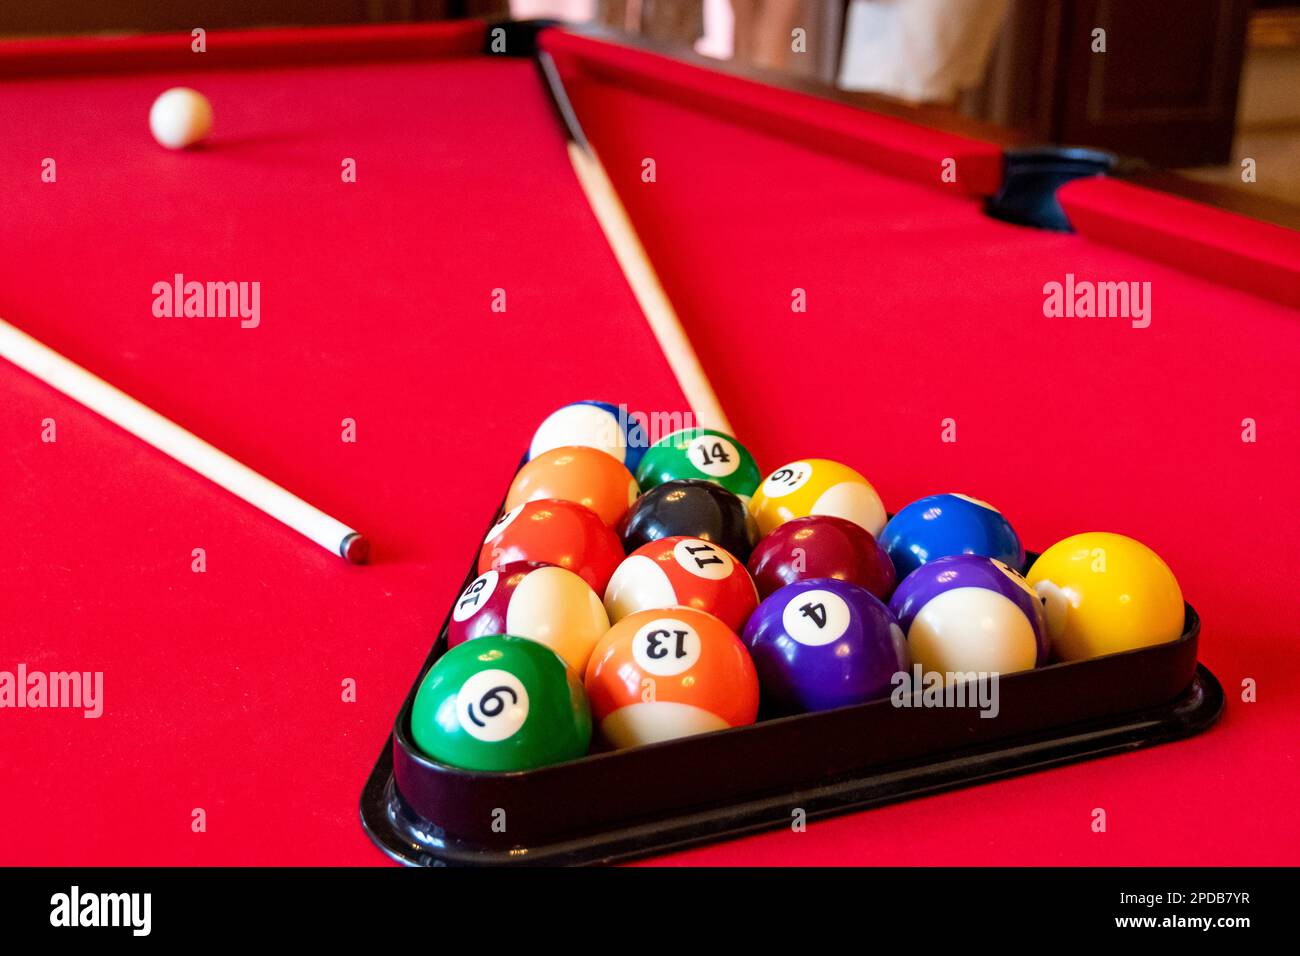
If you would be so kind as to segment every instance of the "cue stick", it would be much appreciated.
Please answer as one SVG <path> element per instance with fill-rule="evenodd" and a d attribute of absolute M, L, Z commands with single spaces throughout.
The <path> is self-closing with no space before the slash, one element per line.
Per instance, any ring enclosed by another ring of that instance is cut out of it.
<path fill-rule="evenodd" d="M 568 135 L 568 154 L 576 176 L 634 295 L 666 359 L 700 426 L 734 434 L 720 403 L 616 191 L 592 145 L 582 129 L 552 57 L 547 52 L 538 50 L 537 61 Z"/>
<path fill-rule="evenodd" d="M 368 541 L 359 533 L 287 491 L 10 324 L 0 318 L 0 355 L 24 370 L 279 521 L 354 564 L 365 564 L 369 555 Z"/>

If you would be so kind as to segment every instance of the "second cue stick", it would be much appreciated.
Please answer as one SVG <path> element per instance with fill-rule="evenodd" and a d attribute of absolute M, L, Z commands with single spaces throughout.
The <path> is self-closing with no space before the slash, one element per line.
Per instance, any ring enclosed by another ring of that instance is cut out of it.
<path fill-rule="evenodd" d="M 365 563 L 369 556 L 369 544 L 359 533 L 287 491 L 10 324 L 0 318 L 0 355 L 29 373 L 327 549 L 355 564 Z"/>
<path fill-rule="evenodd" d="M 582 129 L 552 57 L 544 51 L 537 51 L 537 61 L 568 135 L 568 154 L 577 178 L 644 315 L 700 426 L 733 434 L 730 424 L 694 350 L 615 189 L 595 151 Z"/>

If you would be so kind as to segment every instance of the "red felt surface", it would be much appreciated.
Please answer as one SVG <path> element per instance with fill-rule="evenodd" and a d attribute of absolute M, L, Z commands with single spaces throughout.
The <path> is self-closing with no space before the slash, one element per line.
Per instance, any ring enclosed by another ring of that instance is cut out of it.
<path fill-rule="evenodd" d="M 0 511 L 10 535 L 0 555 L 0 668 L 104 670 L 106 715 L 96 722 L 65 711 L 0 711 L 0 863 L 380 863 L 356 820 L 356 797 L 533 426 L 551 407 L 580 396 L 608 397 L 647 411 L 678 407 L 680 396 L 583 201 L 531 65 L 467 58 L 433 62 L 24 80 L 0 86 L 0 118 L 10 147 L 0 151 L 0 314 L 374 538 L 376 564 L 352 569 L 8 365 L 0 363 Z M 767 468 L 804 454 L 842 458 L 870 476 L 891 508 L 929 491 L 964 490 L 1001 505 L 1033 548 L 1086 528 L 1127 531 L 1165 554 L 1204 620 L 1203 659 L 1229 688 L 1229 712 L 1211 732 L 1186 742 L 817 823 L 801 834 L 771 833 L 661 858 L 664 863 L 1295 863 L 1298 599 L 1287 548 L 1300 526 L 1295 494 L 1300 325 L 1296 311 L 1083 236 L 1041 233 L 985 219 L 975 203 L 755 125 L 592 73 L 574 89 L 578 107 L 742 437 Z M 174 274 L 263 282 L 263 325 L 250 331 L 229 320 L 153 318 L 150 286 Z M 1069 272 L 1082 279 L 1151 281 L 1155 313 L 1147 330 L 1118 319 L 1044 319 L 1042 285 Z M 153 95 L 175 83 L 196 84 L 213 99 L 218 127 L 207 149 L 167 154 L 149 140 L 144 118 Z M 1236 700 L 1243 677 L 1259 681 L 1259 703 Z M 58 184 L 39 182 L 42 157 L 58 158 Z M 358 159 L 358 183 L 339 182 L 342 157 Z M 357 444 L 338 440 L 343 417 L 357 419 Z M 1090 832 L 1092 808 L 1108 810 L 1108 833 Z M 1241 443 L 1242 418 L 1258 420 L 1259 442 Z M 189 571 L 193 547 L 207 549 L 208 572 Z M 490 312 L 492 289 L 507 289 L 508 313 Z M 340 681 L 357 679 L 358 702 L 340 702 Z M 43 418 L 57 419 L 58 442 L 39 441 Z M 643 157 L 656 157 L 658 182 L 640 181 Z M 791 313 L 791 289 L 807 290 L 808 312 Z M 956 419 L 958 442 L 940 442 L 942 419 Z M 207 833 L 190 832 L 193 808 L 207 810 Z"/>
<path fill-rule="evenodd" d="M 0 360 L 0 508 L 9 541 L 0 552 L 0 669 L 103 670 L 106 715 L 95 721 L 64 711 L 0 711 L 0 863 L 380 863 L 356 818 L 358 794 L 536 423 L 557 404 L 589 396 L 617 396 L 636 408 L 679 408 L 680 395 L 573 179 L 563 140 L 530 63 L 473 58 L 430 63 L 21 81 L 0 86 L 6 148 L 0 151 L 0 315 L 374 539 L 375 564 L 354 569 Z M 178 272 L 193 278 L 262 282 L 262 325 L 253 330 L 227 319 L 154 319 L 151 285 Z M 215 105 L 216 129 L 204 150 L 170 154 L 150 139 L 145 117 L 156 93 L 180 82 L 200 87 Z M 39 181 L 44 156 L 57 158 L 57 184 Z M 340 182 L 342 158 L 357 159 L 358 182 Z M 192 548 L 207 549 L 207 573 L 191 573 Z M 207 810 L 207 833 L 190 832 L 193 808 Z M 340 442 L 343 418 L 356 419 L 357 443 Z M 357 703 L 340 702 L 343 679 L 357 680 Z M 57 443 L 41 443 L 41 421 L 56 419 Z M 490 311 L 495 288 L 506 289 L 507 312 Z"/>
<path fill-rule="evenodd" d="M 869 475 L 892 510 L 923 494 L 960 489 L 998 503 L 1033 549 L 1083 529 L 1125 531 L 1166 556 L 1204 621 L 1201 656 L 1228 688 L 1229 710 L 1212 732 L 1187 742 L 818 823 L 803 834 L 774 833 L 673 855 L 661 863 L 1051 864 L 1056 863 L 1295 863 L 1300 837 L 1292 808 L 1300 792 L 1295 762 L 1300 692 L 1294 666 L 1300 610 L 1287 546 L 1300 534 L 1300 510 L 1293 492 L 1300 432 L 1295 384 L 1300 378 L 1300 313 L 1081 236 L 1045 233 L 988 219 L 974 203 L 816 151 L 804 143 L 718 121 L 675 99 L 587 81 L 577 90 L 577 106 L 741 436 L 768 469 L 800 456 L 840 457 Z M 1153 321 L 1145 330 L 1124 319 L 1044 318 L 1042 286 L 1069 273 L 1083 280 L 1152 282 Z M 1237 699 L 1243 677 L 1258 680 L 1261 700 L 1248 706 Z M 659 181 L 645 184 L 638 173 L 642 156 L 655 156 Z M 1242 418 L 1258 421 L 1259 442 L 1242 443 Z M 807 290 L 807 313 L 791 313 L 791 289 Z M 1108 833 L 1090 831 L 1095 807 L 1108 810 Z M 941 443 L 941 422 L 956 420 L 957 443 Z"/>

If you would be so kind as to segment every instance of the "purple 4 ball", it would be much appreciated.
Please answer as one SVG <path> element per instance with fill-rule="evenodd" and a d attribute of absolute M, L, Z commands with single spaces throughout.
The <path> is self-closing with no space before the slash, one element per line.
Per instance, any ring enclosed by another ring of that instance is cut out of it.
<path fill-rule="evenodd" d="M 906 669 L 908 660 L 904 634 L 887 606 L 863 587 L 834 579 L 811 579 L 783 586 L 767 597 L 750 617 L 741 638 L 751 653 L 765 698 L 784 712 L 816 711 L 865 702 L 890 695 L 895 673 Z"/>

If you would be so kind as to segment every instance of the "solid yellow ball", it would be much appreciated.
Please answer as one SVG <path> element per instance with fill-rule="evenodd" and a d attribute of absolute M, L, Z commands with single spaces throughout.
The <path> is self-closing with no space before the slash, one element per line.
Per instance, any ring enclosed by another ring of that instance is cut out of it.
<path fill-rule="evenodd" d="M 1054 658 L 1070 662 L 1174 641 L 1183 633 L 1185 610 L 1181 589 L 1169 566 L 1150 548 L 1127 536 L 1104 532 L 1088 532 L 1069 537 L 1048 548 L 1031 567 L 1026 578 L 1043 600 Z"/>

